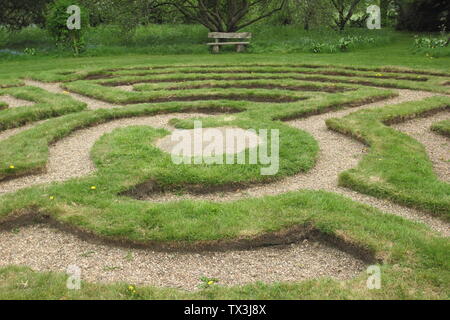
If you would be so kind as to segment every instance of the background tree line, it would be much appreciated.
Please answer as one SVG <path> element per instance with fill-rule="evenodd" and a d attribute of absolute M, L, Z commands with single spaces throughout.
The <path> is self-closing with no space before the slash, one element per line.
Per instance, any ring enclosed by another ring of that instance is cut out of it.
<path fill-rule="evenodd" d="M 363 12 L 370 1 L 366 0 L 73 0 L 74 4 L 78 3 L 88 9 L 90 24 L 94 26 L 102 24 L 115 24 L 120 25 L 124 32 L 129 32 L 137 26 L 152 23 L 156 24 L 175 23 L 200 23 L 212 31 L 226 31 L 233 32 L 266 18 L 272 24 L 298 24 L 307 29 L 326 26 L 341 30 L 350 24 L 362 25 L 365 18 Z M 390 17 L 397 29 L 415 31 L 443 31 L 450 29 L 450 0 L 380 0 L 384 21 Z M 34 23 L 43 27 L 48 6 L 56 0 L 1 0 L 0 5 L 0 24 L 12 30 L 17 30 Z"/>

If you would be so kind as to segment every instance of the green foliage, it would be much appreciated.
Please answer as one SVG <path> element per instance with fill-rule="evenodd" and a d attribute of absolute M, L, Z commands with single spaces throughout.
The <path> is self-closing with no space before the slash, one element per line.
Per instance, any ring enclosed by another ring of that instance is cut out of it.
<path fill-rule="evenodd" d="M 193 25 L 181 24 L 177 25 L 171 24 L 152 24 L 147 26 L 141 25 L 136 28 L 126 37 L 122 33 L 122 28 L 117 25 L 102 25 L 90 28 L 84 37 L 86 45 L 85 49 L 81 54 L 85 56 L 94 56 L 124 54 L 206 54 L 209 50 L 205 44 L 208 40 L 207 35 L 208 30 L 204 26 L 197 24 Z M 365 48 L 385 46 L 400 37 L 400 33 L 395 33 L 390 30 L 370 30 L 362 28 L 349 28 L 343 32 L 337 33 L 329 29 L 324 28 L 305 31 L 301 26 L 295 25 L 276 26 L 265 24 L 256 24 L 244 30 L 254 33 L 247 53 L 286 53 L 311 52 L 315 42 L 325 44 L 321 52 L 328 53 L 339 52 L 338 42 L 341 37 L 349 37 L 353 39 L 348 51 L 359 50 Z M 6 39 L 9 48 L 23 52 L 25 48 L 36 48 L 36 55 L 68 55 L 66 51 L 56 50 L 52 40 L 44 30 L 36 27 L 28 27 L 15 34 L 6 33 Z M 231 46 L 222 50 L 226 52 L 234 52 L 235 48 Z"/>
<path fill-rule="evenodd" d="M 361 14 L 355 15 L 351 18 L 349 23 L 350 25 L 350 27 L 355 27 L 362 28 L 366 27 L 366 22 L 369 17 L 369 14 L 365 13 L 367 14 Z"/>
<path fill-rule="evenodd" d="M 66 11 L 70 6 L 75 4 L 73 0 L 58 0 L 50 6 L 46 18 L 46 27 L 55 40 L 58 46 L 70 47 L 77 56 L 84 47 L 84 35 L 89 26 L 88 14 L 87 10 L 81 7 L 81 28 L 70 30 L 67 25 L 67 22 L 71 14 Z"/>
<path fill-rule="evenodd" d="M 395 2 L 398 7 L 398 21 L 397 28 L 401 30 L 420 31 L 445 31 L 450 30 L 450 2 L 447 0 L 396 0 Z"/>
<path fill-rule="evenodd" d="M 200 289 L 205 289 L 209 288 L 213 286 L 218 282 L 219 282 L 219 279 L 215 278 L 211 278 L 204 276 L 203 275 L 200 279 L 201 283 L 199 286 Z"/>
<path fill-rule="evenodd" d="M 8 44 L 9 37 L 8 30 L 7 32 L 6 28 L 0 26 L 0 49 Z"/>
<path fill-rule="evenodd" d="M 353 40 L 352 38 L 340 38 L 339 43 L 340 44 L 338 44 L 341 51 L 346 51 L 349 47 Z"/>
<path fill-rule="evenodd" d="M 329 4 L 328 0 L 288 0 L 286 4 L 280 13 L 274 15 L 269 21 L 272 25 L 296 25 L 303 26 L 304 30 L 323 27 L 331 21 L 332 14 L 332 10 Z"/>
<path fill-rule="evenodd" d="M 345 37 L 340 37 L 337 41 L 333 38 L 328 40 L 324 42 L 314 42 L 310 50 L 314 53 L 335 53 L 339 51 L 344 52 L 348 51 L 352 48 L 357 48 L 361 47 L 370 46 L 376 43 L 380 43 L 382 40 L 378 37 L 353 35 L 351 34 Z"/>
<path fill-rule="evenodd" d="M 314 44 L 313 42 L 313 45 L 311 49 L 313 53 L 321 53 L 325 45 L 322 43 L 315 42 Z"/>
<path fill-rule="evenodd" d="M 420 37 L 416 36 L 415 38 L 415 42 L 414 43 L 416 48 L 432 48 L 445 47 L 449 45 L 449 41 L 446 39 L 440 38 L 424 37 Z"/>
<path fill-rule="evenodd" d="M 45 6 L 53 0 L 2 0 L 0 3 L 0 26 L 4 26 L 11 30 L 19 30 L 31 24 L 35 24 L 42 25 L 44 21 L 44 14 L 43 14 Z"/>
<path fill-rule="evenodd" d="M 27 48 L 29 47 L 25 48 L 24 53 L 27 55 L 35 56 L 36 54 L 36 49 L 34 48 Z"/>
<path fill-rule="evenodd" d="M 450 56 L 450 37 L 438 37 L 422 36 L 424 37 L 415 36 L 413 52 L 419 54 L 423 54 L 431 58 Z"/>
<path fill-rule="evenodd" d="M 271 16 L 276 13 L 281 11 L 288 1 L 286 0 L 207 0 L 185 1 L 173 0 L 168 2 L 174 7 L 189 21 L 202 24 L 212 32 L 236 32 L 257 22 Z"/>

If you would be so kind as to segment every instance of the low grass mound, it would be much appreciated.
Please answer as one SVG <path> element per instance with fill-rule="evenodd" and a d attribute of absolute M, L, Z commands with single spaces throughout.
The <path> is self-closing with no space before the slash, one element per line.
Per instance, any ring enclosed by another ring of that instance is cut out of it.
<path fill-rule="evenodd" d="M 17 98 L 35 102 L 35 105 L 24 108 L 13 108 L 0 111 L 0 131 L 21 126 L 28 123 L 53 117 L 56 117 L 70 113 L 74 113 L 82 111 L 86 108 L 86 104 L 75 100 L 69 96 L 61 94 L 56 94 L 48 92 L 40 88 L 27 86 L 22 86 L 20 87 L 13 87 L 4 89 L 0 89 L 0 95 L 7 94 Z"/>
<path fill-rule="evenodd" d="M 450 120 L 443 120 L 432 125 L 431 129 L 436 132 L 445 136 L 450 137 Z"/>
<path fill-rule="evenodd" d="M 24 85 L 23 81 L 19 79 L 0 79 L 0 89 L 3 88 L 14 87 Z"/>

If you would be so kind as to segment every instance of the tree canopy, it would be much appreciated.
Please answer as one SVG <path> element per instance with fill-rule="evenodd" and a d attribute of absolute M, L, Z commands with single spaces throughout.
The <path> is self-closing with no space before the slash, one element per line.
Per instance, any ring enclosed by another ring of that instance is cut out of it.
<path fill-rule="evenodd" d="M 288 0 L 281 0 L 274 1 L 266 0 L 173 0 L 168 3 L 177 8 L 184 16 L 205 26 L 211 31 L 222 32 L 235 32 L 258 21 L 270 16 L 276 12 L 281 10 Z"/>

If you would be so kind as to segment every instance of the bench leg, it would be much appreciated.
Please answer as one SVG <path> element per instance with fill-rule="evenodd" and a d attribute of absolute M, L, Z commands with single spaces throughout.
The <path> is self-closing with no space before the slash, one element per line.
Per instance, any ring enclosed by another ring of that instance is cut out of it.
<path fill-rule="evenodd" d="M 239 52 L 244 52 L 245 50 L 245 45 L 242 44 L 238 44 L 236 47 L 236 51 Z"/>
<path fill-rule="evenodd" d="M 219 53 L 220 51 L 220 46 L 218 45 L 214 45 L 212 48 L 213 53 Z"/>

